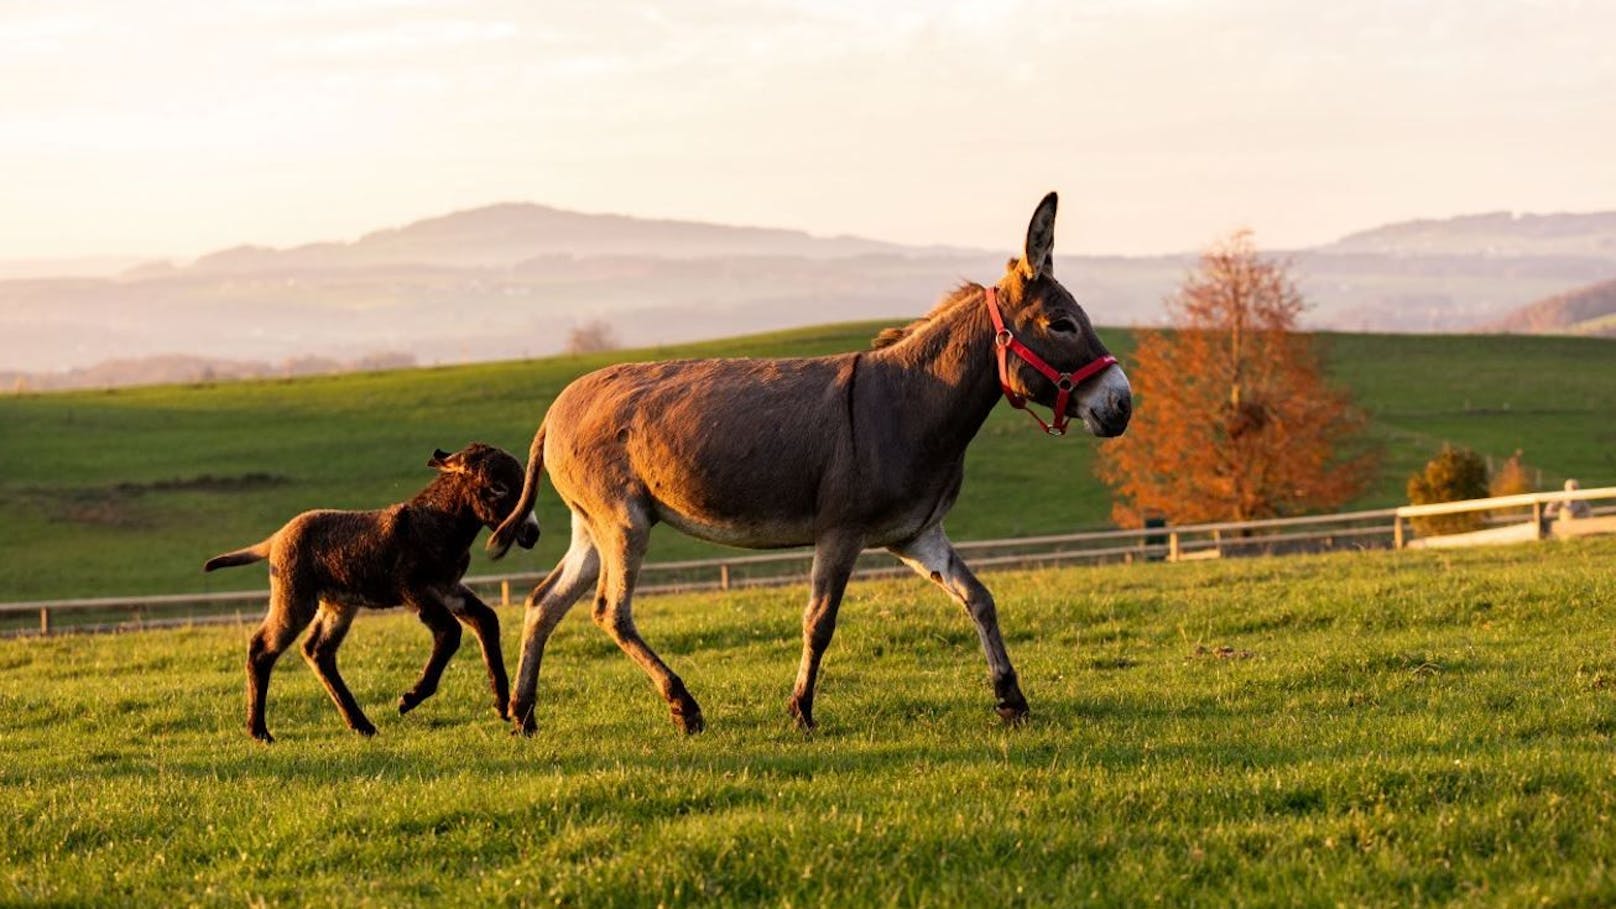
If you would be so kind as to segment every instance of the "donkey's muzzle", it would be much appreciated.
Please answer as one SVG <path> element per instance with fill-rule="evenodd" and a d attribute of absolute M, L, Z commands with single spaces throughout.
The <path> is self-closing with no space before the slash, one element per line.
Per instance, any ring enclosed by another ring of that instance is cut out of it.
<path fill-rule="evenodd" d="M 1088 431 L 1095 436 L 1105 438 L 1117 437 L 1124 433 L 1131 419 L 1132 413 L 1131 387 L 1125 374 L 1120 367 L 1114 365 L 1094 381 L 1093 387 L 1087 389 L 1080 399 L 1078 413 Z"/>
<path fill-rule="evenodd" d="M 1090 427 L 1094 435 L 1105 438 L 1121 436 L 1125 431 L 1131 419 L 1131 394 L 1125 392 L 1114 396 L 1104 406 L 1093 409 Z"/>

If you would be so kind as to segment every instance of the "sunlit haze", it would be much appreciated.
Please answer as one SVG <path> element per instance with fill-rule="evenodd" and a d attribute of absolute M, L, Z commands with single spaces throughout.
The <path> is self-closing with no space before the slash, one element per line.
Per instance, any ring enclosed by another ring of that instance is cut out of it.
<path fill-rule="evenodd" d="M 1616 53 L 1616 5 L 1588 3 L 1301 4 L 1286 2 L 781 2 L 442 3 L 431 0 L 232 0 L 138 4 L 108 1 L 0 6 L 0 258 L 118 254 L 194 255 L 222 246 L 352 238 L 368 230 L 494 201 L 523 200 L 582 210 L 760 225 L 997 249 L 1043 190 L 1063 191 L 1062 248 L 1069 252 L 1155 252 L 1195 248 L 1235 226 L 1250 225 L 1267 246 L 1303 246 L 1390 220 L 1500 209 L 1547 211 L 1616 208 Z"/>

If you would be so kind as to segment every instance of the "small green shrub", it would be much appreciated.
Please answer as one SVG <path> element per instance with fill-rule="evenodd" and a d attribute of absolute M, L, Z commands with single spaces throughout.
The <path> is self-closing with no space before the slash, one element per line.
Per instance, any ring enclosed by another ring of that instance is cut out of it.
<path fill-rule="evenodd" d="M 1481 456 L 1469 449 L 1444 445 L 1443 449 L 1427 463 L 1423 470 L 1410 476 L 1406 486 L 1411 504 L 1421 505 L 1489 497 L 1488 469 Z M 1421 536 L 1428 536 L 1460 533 L 1481 529 L 1485 525 L 1484 513 L 1478 512 L 1412 518 L 1413 527 Z"/>

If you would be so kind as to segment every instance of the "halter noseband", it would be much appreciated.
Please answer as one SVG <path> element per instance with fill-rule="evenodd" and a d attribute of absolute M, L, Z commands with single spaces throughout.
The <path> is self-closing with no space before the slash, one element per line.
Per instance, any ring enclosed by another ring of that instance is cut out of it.
<path fill-rule="evenodd" d="M 1026 346 L 1007 328 L 997 303 L 997 288 L 991 286 L 986 289 L 985 297 L 995 333 L 994 339 L 999 381 L 1005 398 L 1012 407 L 1026 411 L 1048 435 L 1064 436 L 1068 424 L 1067 405 L 1076 385 L 1117 363 L 1116 357 L 1104 355 L 1071 373 L 1060 373 Z M 1047 423 L 1027 406 L 1027 397 L 1012 390 L 1008 368 L 1008 355 L 1012 352 L 1056 385 L 1057 393 L 1053 408 L 1053 423 Z"/>

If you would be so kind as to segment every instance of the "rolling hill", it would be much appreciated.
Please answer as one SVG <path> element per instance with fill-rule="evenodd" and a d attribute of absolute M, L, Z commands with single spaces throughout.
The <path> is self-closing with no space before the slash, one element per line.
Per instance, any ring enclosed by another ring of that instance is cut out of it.
<path fill-rule="evenodd" d="M 1513 312 L 1487 326 L 1490 331 L 1533 334 L 1559 334 L 1616 337 L 1616 278 L 1586 286 L 1536 302 Z"/>
<path fill-rule="evenodd" d="M 0 600 L 260 588 L 264 575 L 252 569 L 204 576 L 198 566 L 216 552 L 256 541 L 298 512 L 313 507 L 368 508 L 406 498 L 429 479 L 423 464 L 433 448 L 480 440 L 523 454 L 549 402 L 572 377 L 614 361 L 682 356 L 813 355 L 862 348 L 884 323 L 827 326 L 671 348 L 337 376 L 0 397 Z M 1379 482 L 1355 505 L 1370 507 L 1401 503 L 1405 478 L 1448 440 L 1501 459 L 1520 447 L 1547 487 L 1573 475 L 1594 486 L 1616 482 L 1616 355 L 1611 341 L 1581 338 L 1329 334 L 1321 338 L 1334 375 L 1371 414 L 1373 432 L 1387 452 Z M 947 526 L 959 540 L 1069 531 L 1106 524 L 1110 497 L 1090 472 L 1097 441 L 1086 437 L 1049 440 L 1023 415 L 1001 406 L 991 416 L 967 458 L 967 482 Z M 498 566 L 501 571 L 547 571 L 566 543 L 562 508 L 546 483 L 537 509 L 547 532 L 537 551 L 516 553 Z M 660 560 L 711 555 L 716 549 L 659 527 L 650 558 Z M 1124 360 L 1133 343 L 1126 330 L 1101 329 L 1109 344 Z M 478 550 L 473 572 L 492 570 Z"/>

